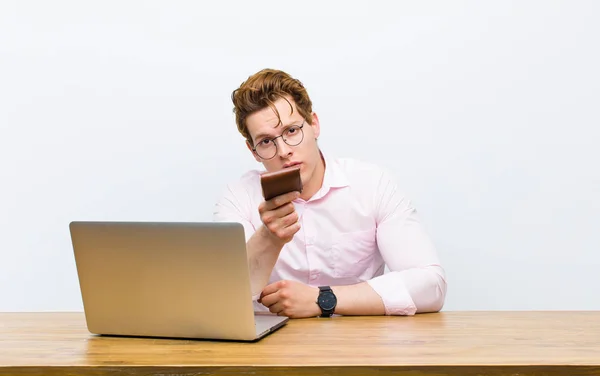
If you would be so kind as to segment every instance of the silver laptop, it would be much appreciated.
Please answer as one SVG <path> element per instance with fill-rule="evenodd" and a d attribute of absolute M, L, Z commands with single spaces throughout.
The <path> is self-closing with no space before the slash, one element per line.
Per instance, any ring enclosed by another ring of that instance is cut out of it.
<path fill-rule="evenodd" d="M 259 339 L 284 325 L 289 318 L 274 315 L 254 314 L 243 225 L 236 223 L 172 223 L 128 222 L 76 222 L 70 223 L 70 230 L 88 330 L 93 334 L 253 341 Z"/>

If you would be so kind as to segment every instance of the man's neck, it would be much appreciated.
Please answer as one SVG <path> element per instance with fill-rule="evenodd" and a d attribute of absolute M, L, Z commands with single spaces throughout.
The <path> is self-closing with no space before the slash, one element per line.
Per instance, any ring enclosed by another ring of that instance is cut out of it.
<path fill-rule="evenodd" d="M 304 187 L 300 198 L 307 201 L 317 193 L 321 188 L 323 184 L 326 166 L 324 158 L 321 152 L 319 151 L 320 158 L 312 177 L 310 179 L 309 183 Z"/>

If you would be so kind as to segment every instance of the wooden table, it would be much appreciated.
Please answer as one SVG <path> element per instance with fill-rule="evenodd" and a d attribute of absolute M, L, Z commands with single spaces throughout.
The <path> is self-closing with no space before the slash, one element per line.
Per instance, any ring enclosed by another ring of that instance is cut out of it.
<path fill-rule="evenodd" d="M 92 335 L 87 331 L 82 313 L 0 313 L 0 375 L 34 374 L 55 375 L 181 375 L 302 375 L 366 375 L 370 374 L 421 375 L 498 375 L 502 374 L 535 375 L 559 374 L 568 375 L 600 375 L 600 312 L 444 312 L 410 317 L 336 317 L 329 319 L 292 320 L 282 329 L 255 343 L 244 343 L 211 341 L 107 337 Z"/>

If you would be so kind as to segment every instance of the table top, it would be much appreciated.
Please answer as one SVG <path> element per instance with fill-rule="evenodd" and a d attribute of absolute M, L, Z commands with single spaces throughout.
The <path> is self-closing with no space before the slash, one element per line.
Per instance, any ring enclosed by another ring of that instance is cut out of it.
<path fill-rule="evenodd" d="M 415 374 L 476 374 L 483 371 L 493 374 L 518 370 L 524 374 L 544 374 L 555 371 L 583 374 L 600 374 L 600 311 L 455 312 L 451 311 L 407 317 L 340 317 L 291 320 L 281 329 L 256 342 L 251 343 L 199 340 L 116 337 L 98 336 L 88 333 L 83 313 L 0 313 L 0 374 L 13 374 L 42 370 L 47 374 L 60 373 L 118 374 L 126 369 L 129 374 L 187 374 L 191 372 L 214 374 L 230 373 L 255 374 L 257 369 L 268 375 L 293 370 L 298 374 L 354 374 L 411 372 Z"/>

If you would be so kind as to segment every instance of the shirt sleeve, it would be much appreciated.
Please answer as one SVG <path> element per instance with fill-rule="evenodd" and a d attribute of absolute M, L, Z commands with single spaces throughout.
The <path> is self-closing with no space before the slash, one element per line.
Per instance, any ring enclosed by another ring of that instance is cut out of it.
<path fill-rule="evenodd" d="M 236 222 L 242 224 L 244 228 L 245 240 L 247 242 L 256 230 L 251 221 L 251 211 L 250 206 L 251 202 L 247 192 L 236 189 L 229 184 L 226 189 L 215 205 L 213 215 L 213 222 Z"/>
<path fill-rule="evenodd" d="M 383 173 L 379 181 L 375 197 L 377 229 L 377 243 L 382 257 L 390 272 L 367 281 L 371 287 L 379 294 L 383 301 L 387 315 L 412 315 L 423 312 L 435 312 L 441 310 L 444 303 L 447 287 L 445 279 L 445 272 L 439 262 L 435 247 L 420 221 L 416 210 L 411 203 L 398 189 L 397 185 L 388 173 Z"/>

